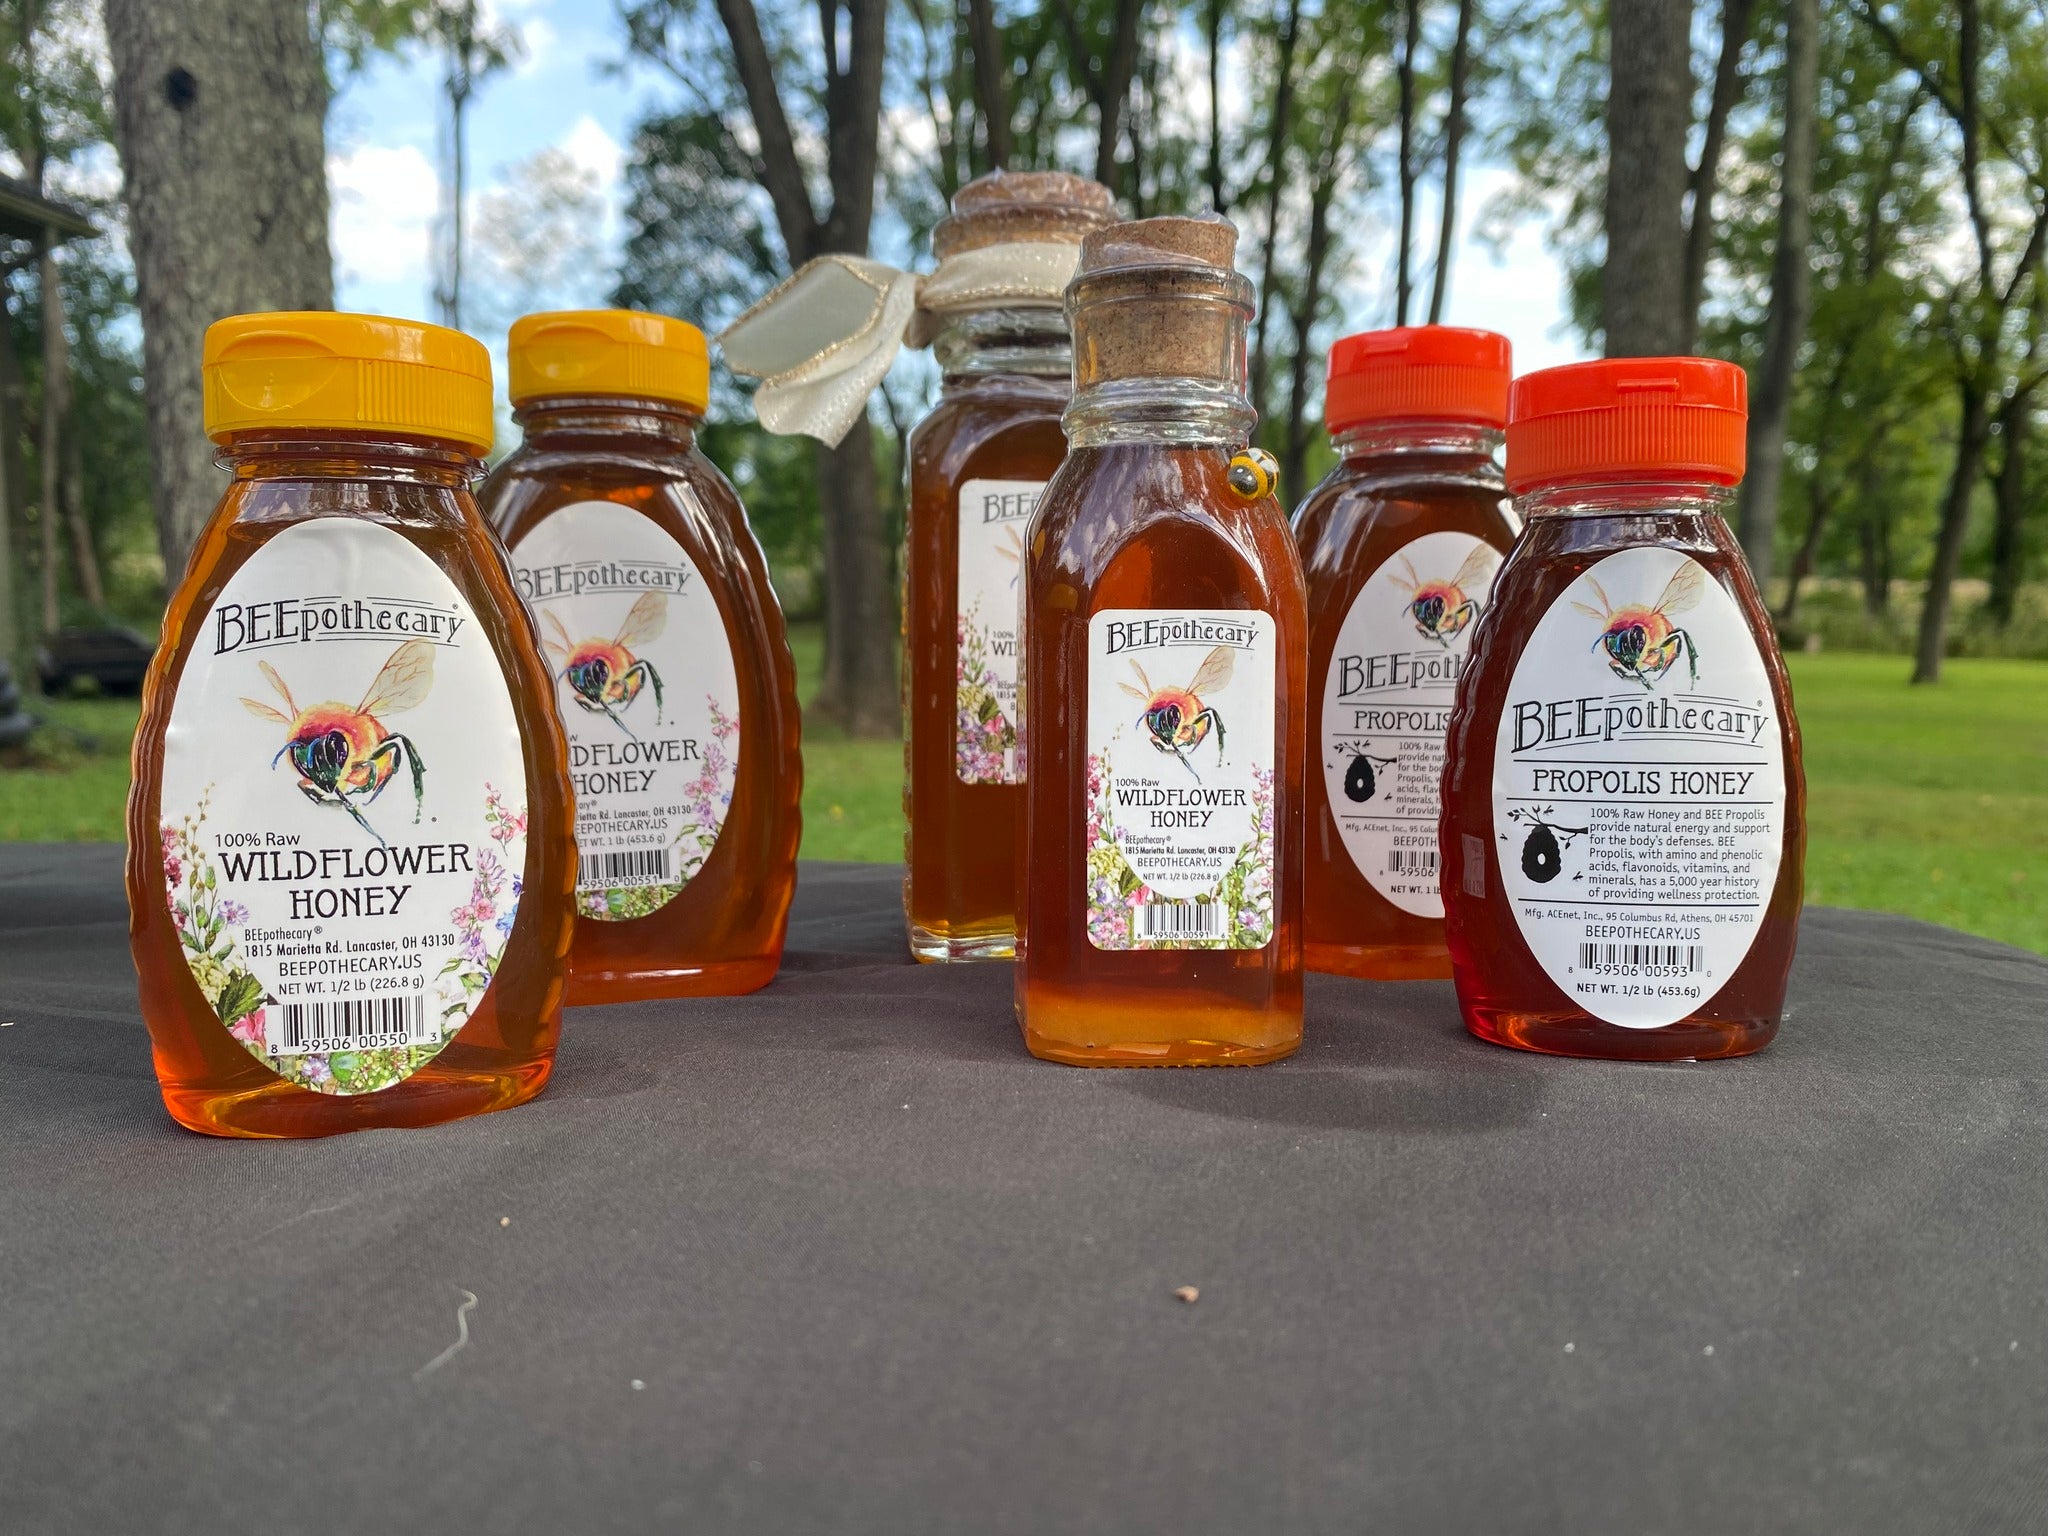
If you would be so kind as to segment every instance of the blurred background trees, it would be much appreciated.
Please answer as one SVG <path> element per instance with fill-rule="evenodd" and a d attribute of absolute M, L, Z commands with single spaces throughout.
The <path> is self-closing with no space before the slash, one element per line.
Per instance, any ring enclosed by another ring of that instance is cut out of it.
<path fill-rule="evenodd" d="M 492 4 L 437 0 L 0 0 L 0 175 L 71 210 L 98 234 L 0 241 L 0 649 L 19 649 L 56 624 L 110 615 L 149 625 L 215 488 L 197 417 L 197 333 L 218 313 L 330 299 L 321 125 L 335 82 L 384 50 L 437 59 L 446 89 L 437 300 L 472 325 L 501 326 L 519 309 L 611 296 L 720 326 L 808 256 L 831 250 L 913 258 L 958 185 L 993 166 L 1074 169 L 1110 182 L 1133 215 L 1215 209 L 1236 220 L 1261 307 L 1250 344 L 1260 440 L 1280 457 L 1290 500 L 1330 463 L 1319 414 L 1323 357 L 1336 334 L 1402 320 L 1458 322 L 1457 235 L 1540 224 L 1567 274 L 1574 326 L 1596 351 L 1702 350 L 1752 370 L 1752 472 L 1737 524 L 1790 639 L 1898 650 L 1926 682 L 1955 650 L 2048 654 L 2042 571 L 2048 500 L 2048 13 L 2037 0 L 1086 0 L 621 0 L 617 61 L 662 88 L 628 147 L 617 254 L 592 234 L 604 215 L 593 183 L 561 152 L 532 156 L 470 199 L 454 197 L 467 102 L 513 54 Z M 855 733 L 895 729 L 894 602 L 904 436 L 937 387 L 929 361 L 910 357 L 893 373 L 865 432 L 829 452 L 763 436 L 722 374 L 705 443 L 741 486 L 791 607 L 826 618 L 826 702 Z"/>

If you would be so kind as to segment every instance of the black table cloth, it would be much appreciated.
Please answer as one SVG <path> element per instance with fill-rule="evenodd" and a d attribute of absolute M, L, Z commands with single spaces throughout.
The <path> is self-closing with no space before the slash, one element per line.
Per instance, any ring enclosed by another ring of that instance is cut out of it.
<path fill-rule="evenodd" d="M 1466 1038 L 1445 985 L 1310 981 L 1308 1043 L 1292 1062 L 1244 1071 L 1085 1071 L 1032 1062 L 1016 1038 L 1008 966 L 915 967 L 903 952 L 894 868 L 806 865 L 782 977 L 753 998 L 573 1011 L 552 1086 L 534 1105 L 441 1128 L 260 1145 L 184 1134 L 161 1111 L 135 1006 L 116 848 L 14 847 L 0 865 L 0 1527 L 8 1531 L 1078 1532 L 2041 1531 L 2048 1520 L 2048 1140 L 2043 1128 L 2048 960 L 1904 919 L 1823 909 L 1808 914 L 1782 1037 L 1749 1061 L 1660 1067 L 1549 1060 Z"/>

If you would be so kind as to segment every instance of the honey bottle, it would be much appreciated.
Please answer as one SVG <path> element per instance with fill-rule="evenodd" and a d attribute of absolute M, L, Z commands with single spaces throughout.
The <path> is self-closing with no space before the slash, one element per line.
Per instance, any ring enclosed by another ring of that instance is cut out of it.
<path fill-rule="evenodd" d="M 1515 381 L 1511 391 L 1505 475 L 1527 525 L 1493 585 L 1493 608 L 1461 677 L 1448 748 L 1441 838 L 1447 934 L 1460 1006 L 1469 1030 L 1488 1041 L 1549 1053 L 1656 1061 L 1743 1055 L 1764 1047 L 1778 1030 L 1801 905 L 1805 825 L 1800 740 L 1783 662 L 1748 566 L 1724 518 L 1745 465 L 1746 377 L 1736 365 L 1697 358 L 1637 358 L 1545 370 Z"/>
<path fill-rule="evenodd" d="M 795 677 L 780 607 L 738 495 L 695 442 L 709 396 L 708 348 L 700 330 L 677 319 L 623 310 L 531 314 L 514 323 L 509 338 L 510 395 L 524 439 L 485 481 L 480 500 L 509 550 L 517 588 L 531 609 L 567 736 L 576 807 L 578 925 L 568 959 L 570 1004 L 744 993 L 766 985 L 779 967 L 796 874 L 802 776 Z"/>
<path fill-rule="evenodd" d="M 1082 237 L 1111 221 L 1112 194 L 1098 183 L 1058 172 L 994 173 L 963 186 L 932 238 L 938 269 L 923 290 L 933 304 L 960 267 L 1012 252 L 1052 274 L 1035 295 L 1012 283 L 986 299 L 969 290 L 940 313 L 932 350 L 943 374 L 939 402 L 911 431 L 905 565 L 906 817 L 905 907 L 910 946 L 917 958 L 930 961 L 1007 957 L 1014 952 L 1017 834 L 1023 779 L 1016 747 L 1020 569 L 1023 533 L 1040 494 L 1066 453 L 1059 420 L 1072 394 L 1070 338 L 1060 300 Z"/>
<path fill-rule="evenodd" d="M 1215 217 L 1145 219 L 1089 234 L 1066 304 L 1074 335 L 1076 393 L 1063 418 L 1070 451 L 1031 520 L 1025 579 L 1025 812 L 1020 855 L 1017 1011 L 1028 1049 L 1046 1059 L 1089 1065 L 1255 1064 L 1291 1054 L 1302 1038 L 1301 794 L 1306 744 L 1306 609 L 1300 563 L 1273 488 L 1270 457 L 1243 451 L 1255 419 L 1246 391 L 1245 328 L 1254 308 L 1250 284 L 1233 269 L 1236 229 Z"/>
<path fill-rule="evenodd" d="M 1341 461 L 1293 515 L 1308 591 L 1312 754 L 1321 762 L 1306 775 L 1305 962 L 1310 970 L 1381 979 L 1448 977 L 1437 845 L 1444 741 L 1458 679 L 1498 567 L 1519 525 L 1507 500 L 1499 463 L 1510 375 L 1508 340 L 1490 332 L 1426 326 L 1341 337 L 1330 353 L 1324 418 Z"/>
<path fill-rule="evenodd" d="M 492 440 L 491 368 L 479 342 L 431 325 L 350 314 L 273 312 L 225 319 L 208 328 L 203 347 L 204 422 L 232 478 L 169 605 L 134 744 L 127 869 L 133 955 L 164 1102 L 180 1125 L 225 1136 L 284 1137 L 436 1123 L 521 1103 L 540 1091 L 552 1070 L 573 912 L 574 849 L 565 749 L 531 623 L 468 489 Z"/>

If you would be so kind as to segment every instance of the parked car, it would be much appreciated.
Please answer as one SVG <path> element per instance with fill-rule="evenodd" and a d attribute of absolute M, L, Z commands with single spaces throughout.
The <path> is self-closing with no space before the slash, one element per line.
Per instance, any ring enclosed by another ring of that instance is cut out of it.
<path fill-rule="evenodd" d="M 139 692 L 154 649 L 151 643 L 136 631 L 117 625 L 61 629 L 48 637 L 36 650 L 35 663 L 44 693 L 55 696 L 70 692 L 81 679 L 92 679 L 104 694 L 131 695 Z"/>

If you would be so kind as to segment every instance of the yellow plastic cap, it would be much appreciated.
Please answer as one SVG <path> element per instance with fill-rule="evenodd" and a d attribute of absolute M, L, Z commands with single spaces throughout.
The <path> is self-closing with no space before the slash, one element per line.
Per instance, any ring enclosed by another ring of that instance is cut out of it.
<path fill-rule="evenodd" d="M 308 429 L 376 433 L 450 440 L 487 453 L 493 440 L 491 364 L 486 347 L 467 335 L 418 321 L 336 312 L 266 312 L 229 317 L 214 323 L 205 332 L 202 363 L 205 431 L 216 442 L 247 430 Z"/>
<path fill-rule="evenodd" d="M 533 313 L 514 322 L 509 335 L 510 399 L 515 406 L 547 396 L 618 396 L 653 399 L 679 404 L 701 413 L 709 402 L 709 356 L 705 335 L 692 324 L 665 316 L 625 309 Z"/>

